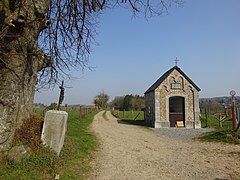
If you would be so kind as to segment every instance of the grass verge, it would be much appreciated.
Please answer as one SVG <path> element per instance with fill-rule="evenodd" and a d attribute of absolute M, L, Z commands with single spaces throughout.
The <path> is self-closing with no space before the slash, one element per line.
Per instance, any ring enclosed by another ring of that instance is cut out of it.
<path fill-rule="evenodd" d="M 89 162 L 92 152 L 96 149 L 97 145 L 96 138 L 93 134 L 88 131 L 88 128 L 92 121 L 94 116 L 98 112 L 92 112 L 87 115 L 80 122 L 79 117 L 79 110 L 73 110 L 68 112 L 69 116 L 68 115 L 67 129 L 64 146 L 58 158 L 52 151 L 45 147 L 40 146 L 32 151 L 29 157 L 16 164 L 7 161 L 7 160 L 2 154 L 0 157 L 1 162 L 0 165 L 0 179 L 6 180 L 11 179 L 34 179 L 38 180 L 47 179 L 54 179 L 55 175 L 58 174 L 60 175 L 60 179 L 83 179 L 90 169 Z M 18 141 L 18 144 L 24 143 Z"/>
<path fill-rule="evenodd" d="M 96 137 L 88 130 L 89 125 L 92 123 L 93 118 L 96 113 L 97 112 L 93 112 L 85 116 L 83 120 L 79 121 L 79 111 L 74 111 L 67 121 L 69 121 L 68 126 L 67 137 L 68 137 L 65 144 L 64 143 L 64 148 L 61 154 L 61 158 L 66 162 L 64 166 L 60 168 L 60 178 L 63 179 L 83 179 L 86 173 L 88 173 L 90 169 L 89 162 L 92 152 L 96 149 L 97 145 Z"/>

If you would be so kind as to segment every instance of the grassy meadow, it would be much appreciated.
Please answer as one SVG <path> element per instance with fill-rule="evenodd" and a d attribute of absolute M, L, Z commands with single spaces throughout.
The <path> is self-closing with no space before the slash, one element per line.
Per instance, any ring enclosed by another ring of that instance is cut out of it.
<path fill-rule="evenodd" d="M 40 147 L 36 150 L 30 154 L 30 157 L 17 164 L 12 163 L 7 161 L 4 157 L 1 157 L 0 170 L 0 179 L 6 180 L 9 179 L 54 179 L 56 175 L 60 175 L 60 179 L 83 179 L 85 174 L 91 169 L 88 164 L 92 152 L 96 149 L 97 145 L 96 138 L 93 134 L 88 131 L 88 127 L 91 123 L 95 114 L 97 113 L 96 111 L 88 113 L 84 118 L 80 120 L 79 110 L 72 110 L 68 112 L 67 130 L 64 145 L 59 157 L 58 157 L 46 147 Z M 38 109 L 34 111 L 37 112 L 41 115 L 43 115 L 43 109 Z"/>

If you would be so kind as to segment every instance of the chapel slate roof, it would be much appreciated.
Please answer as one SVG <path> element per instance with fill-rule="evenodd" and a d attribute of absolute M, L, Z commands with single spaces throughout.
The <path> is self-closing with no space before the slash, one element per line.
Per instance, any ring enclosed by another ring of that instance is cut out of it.
<path fill-rule="evenodd" d="M 171 74 L 173 70 L 177 70 L 186 80 L 188 80 L 191 85 L 196 88 L 197 91 L 200 91 L 201 89 L 186 75 L 178 66 L 175 66 L 173 67 L 166 72 L 151 86 L 144 94 L 146 94 L 155 90 L 167 77 Z"/>

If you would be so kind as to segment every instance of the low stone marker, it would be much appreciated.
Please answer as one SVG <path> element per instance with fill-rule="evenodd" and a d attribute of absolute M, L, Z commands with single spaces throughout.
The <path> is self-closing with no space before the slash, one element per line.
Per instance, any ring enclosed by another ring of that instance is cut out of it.
<path fill-rule="evenodd" d="M 65 133 L 67 129 L 67 123 L 68 113 L 64 111 L 50 110 L 46 112 L 44 120 L 43 128 L 42 132 L 41 139 L 44 145 L 48 146 L 58 154 L 56 155 L 59 155 L 64 143 Z"/>
<path fill-rule="evenodd" d="M 30 155 L 30 148 L 26 147 L 25 147 L 22 145 L 18 146 L 15 146 L 9 150 L 8 154 L 7 155 L 7 160 L 12 163 L 16 164 L 21 162 L 21 160 L 25 159 L 23 158 L 28 158 Z"/>

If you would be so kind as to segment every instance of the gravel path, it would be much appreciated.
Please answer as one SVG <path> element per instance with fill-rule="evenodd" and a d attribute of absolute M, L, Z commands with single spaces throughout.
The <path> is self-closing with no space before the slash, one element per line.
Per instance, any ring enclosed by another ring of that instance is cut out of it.
<path fill-rule="evenodd" d="M 91 164 L 93 171 L 88 177 L 88 179 L 105 180 L 139 180 L 144 179 L 155 180 L 186 180 L 190 179 L 197 180 L 203 180 L 207 179 L 211 180 L 224 179 L 240 179 L 240 146 L 236 145 L 228 145 L 220 143 L 212 143 L 193 141 L 186 138 L 181 139 L 176 136 L 172 137 L 166 135 L 167 129 L 164 135 L 162 135 L 163 131 L 155 132 L 155 130 L 119 123 L 115 117 L 114 118 L 108 110 L 106 114 L 102 111 L 96 115 L 90 129 L 97 135 L 100 144 L 98 149 Z M 184 130 L 172 129 L 170 131 L 176 130 L 180 132 L 180 131 Z"/>
<path fill-rule="evenodd" d="M 154 129 L 152 130 L 164 136 L 165 136 L 176 139 L 184 141 L 184 140 L 189 141 L 193 140 L 193 138 L 197 137 L 204 133 L 213 131 L 215 129 L 210 128 L 194 129 L 178 128 L 157 128 L 159 129 Z"/>

